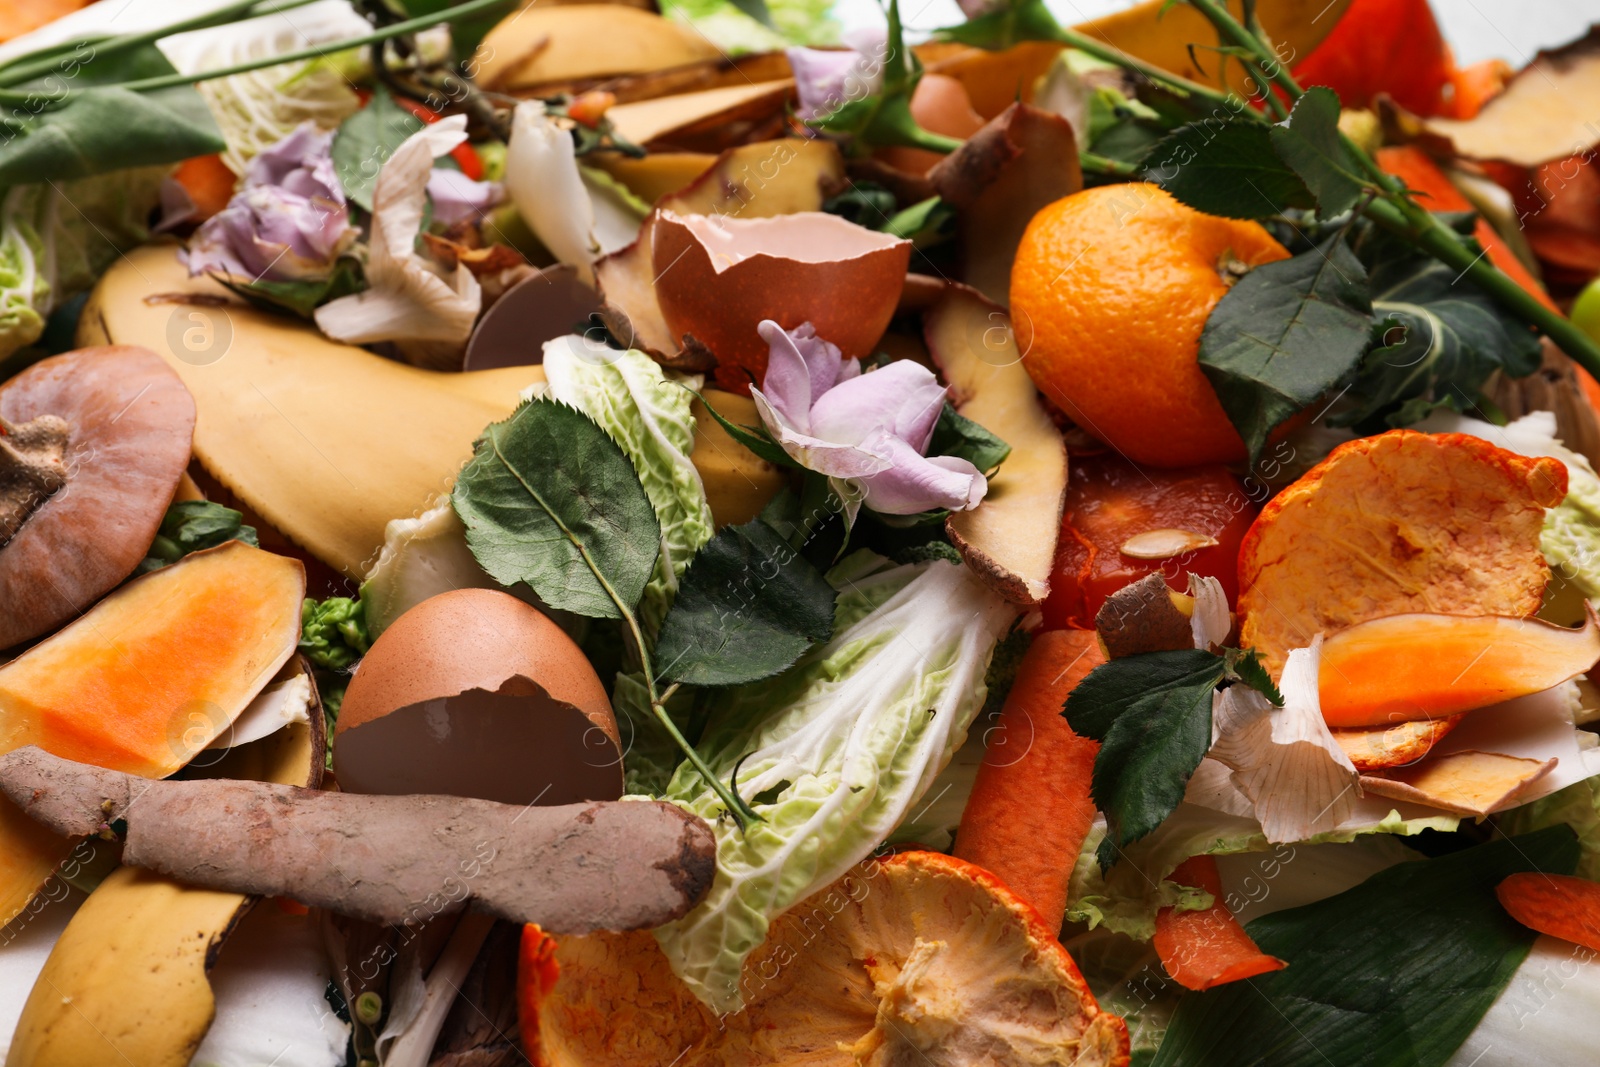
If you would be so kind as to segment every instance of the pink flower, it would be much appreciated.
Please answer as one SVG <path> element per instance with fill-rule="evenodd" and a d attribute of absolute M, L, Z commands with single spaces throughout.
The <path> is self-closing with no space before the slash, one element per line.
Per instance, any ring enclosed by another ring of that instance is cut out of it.
<path fill-rule="evenodd" d="M 881 84 L 885 51 L 884 35 L 875 33 L 858 35 L 851 42 L 851 50 L 833 50 L 793 47 L 785 50 L 794 77 L 798 104 L 796 115 L 801 121 L 809 122 L 824 118 L 846 104 L 872 96 Z"/>
<path fill-rule="evenodd" d="M 332 132 L 323 132 L 309 121 L 250 161 L 242 187 L 220 213 L 205 222 L 192 237 L 185 259 L 192 275 L 217 270 L 258 280 L 282 281 L 323 277 L 358 234 L 350 225 L 346 203 L 331 157 Z"/>
<path fill-rule="evenodd" d="M 458 170 L 435 166 L 431 172 L 427 185 L 427 194 L 433 205 L 433 219 L 446 226 L 481 218 L 504 199 L 504 190 L 500 183 L 492 181 L 474 181 Z"/>
<path fill-rule="evenodd" d="M 928 369 L 912 361 L 897 361 L 864 374 L 856 360 L 844 360 L 836 346 L 818 337 L 809 322 L 789 332 L 767 319 L 758 328 L 771 350 L 762 388 L 750 390 L 764 424 L 786 453 L 802 466 L 835 479 L 847 503 L 853 495 L 875 512 L 908 515 L 936 508 L 964 510 L 977 506 L 987 491 L 986 477 L 966 460 L 948 456 L 926 457 L 925 453 L 946 400 L 946 390 Z"/>

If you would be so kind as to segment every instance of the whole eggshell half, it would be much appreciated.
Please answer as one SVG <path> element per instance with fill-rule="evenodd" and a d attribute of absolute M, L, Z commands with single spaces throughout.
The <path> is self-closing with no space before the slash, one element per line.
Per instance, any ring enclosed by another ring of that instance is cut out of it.
<path fill-rule="evenodd" d="M 834 215 L 815 211 L 748 220 L 726 216 L 682 216 L 664 210 L 656 216 L 652 233 L 656 293 L 665 321 L 675 339 L 689 335 L 716 355 L 716 384 L 741 395 L 764 378 L 768 349 L 756 330 L 762 320 L 771 318 L 788 330 L 810 321 L 822 338 L 838 346 L 846 357 L 867 357 L 888 327 L 904 284 L 912 245 L 909 241 L 859 226 Z"/>
<path fill-rule="evenodd" d="M 544 613 L 504 591 L 462 588 L 432 597 L 405 612 L 382 633 L 360 664 L 346 692 L 335 732 L 334 773 L 343 790 L 371 794 L 448 794 L 508 803 L 554 805 L 620 798 L 623 787 L 620 738 L 606 690 L 579 647 Z"/>

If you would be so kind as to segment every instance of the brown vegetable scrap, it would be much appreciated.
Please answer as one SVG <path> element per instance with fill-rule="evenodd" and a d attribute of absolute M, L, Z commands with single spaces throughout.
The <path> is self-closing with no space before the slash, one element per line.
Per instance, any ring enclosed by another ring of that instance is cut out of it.
<path fill-rule="evenodd" d="M 375 922 L 397 924 L 422 921 L 465 908 L 564 934 L 652 927 L 683 916 L 708 890 L 714 869 L 715 841 L 707 824 L 669 804 L 652 802 L 602 802 L 551 807 L 518 806 L 445 796 L 367 796 L 237 781 L 154 781 L 64 760 L 31 746 L 0 757 L 0 788 L 31 817 L 64 836 L 96 834 L 118 820 L 127 821 L 124 863 L 156 870 L 189 884 L 227 891 L 279 896 Z"/>

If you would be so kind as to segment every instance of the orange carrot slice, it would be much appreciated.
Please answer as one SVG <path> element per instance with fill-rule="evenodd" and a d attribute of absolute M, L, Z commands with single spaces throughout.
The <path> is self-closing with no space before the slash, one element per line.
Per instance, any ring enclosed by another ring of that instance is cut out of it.
<path fill-rule="evenodd" d="M 954 854 L 991 872 L 1040 913 L 1052 929 L 1059 929 L 1066 907 L 1069 878 L 1096 812 L 1089 788 L 1098 742 L 1076 735 L 1062 714 L 1067 695 L 1104 658 L 1095 631 L 1062 630 L 1039 633 L 1023 659 L 997 725 L 988 737 L 988 749 L 957 831 Z"/>
<path fill-rule="evenodd" d="M 1170 907 L 1159 910 L 1153 943 L 1161 961 L 1170 976 L 1186 988 L 1197 991 L 1275 971 L 1287 966 L 1285 961 L 1263 954 L 1228 909 L 1223 897 L 1220 875 L 1214 857 L 1203 855 L 1191 857 L 1175 869 L 1167 880 L 1207 891 L 1215 898 L 1212 906 L 1204 910 L 1180 912 Z"/>
<path fill-rule="evenodd" d="M 1574 876 L 1523 871 L 1509 876 L 1497 885 L 1496 894 L 1504 909 L 1521 924 L 1537 932 L 1557 937 L 1600 952 L 1600 883 Z"/>

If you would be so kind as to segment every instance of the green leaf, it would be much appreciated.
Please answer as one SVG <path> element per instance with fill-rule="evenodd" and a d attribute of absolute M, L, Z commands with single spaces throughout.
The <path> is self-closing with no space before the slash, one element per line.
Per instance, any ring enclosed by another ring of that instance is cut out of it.
<path fill-rule="evenodd" d="M 1337 425 L 1358 425 L 1371 432 L 1416 422 L 1436 407 L 1448 406 L 1460 411 L 1470 408 L 1483 384 L 1497 369 L 1514 378 L 1532 373 L 1539 366 L 1541 350 L 1538 336 L 1520 321 L 1503 311 L 1487 293 L 1458 279 L 1458 271 L 1424 254 L 1403 252 L 1392 242 L 1375 242 L 1369 259 L 1374 320 L 1371 348 L 1362 361 L 1351 394 L 1357 405 L 1330 421 Z"/>
<path fill-rule="evenodd" d="M 1275 707 L 1282 707 L 1285 701 L 1281 692 L 1273 681 L 1255 649 L 1230 649 L 1224 651 L 1228 673 L 1230 677 L 1262 694 Z"/>
<path fill-rule="evenodd" d="M 364 606 L 359 600 L 343 597 L 330 597 L 322 601 L 307 597 L 303 602 L 301 615 L 302 627 L 298 648 L 314 666 L 327 670 L 346 671 L 370 649 L 372 641 L 365 618 Z"/>
<path fill-rule="evenodd" d="M 213 502 L 202 500 L 177 501 L 169 506 L 146 558 L 136 567 L 135 574 L 145 574 L 177 561 L 190 553 L 212 548 L 231 540 L 238 540 L 250 545 L 260 547 L 256 528 L 242 523 L 243 513 Z"/>
<path fill-rule="evenodd" d="M 893 215 L 877 228 L 895 237 L 912 240 L 915 246 L 920 249 L 936 245 L 954 236 L 957 215 L 956 210 L 937 196 L 919 202 Z"/>
<path fill-rule="evenodd" d="M 789 667 L 814 644 L 831 636 L 836 593 L 832 586 L 772 528 L 758 518 L 739 526 L 725 527 L 697 553 L 684 575 L 677 598 L 663 624 L 655 651 L 663 678 L 697 685 L 736 685 L 767 678 Z"/>
<path fill-rule="evenodd" d="M 1248 924 L 1247 931 L 1263 952 L 1288 961 L 1285 970 L 1182 997 L 1155 1061 L 1156 1067 L 1436 1067 L 1448 1061 L 1502 991 L 1530 949 L 1536 935 L 1509 917 L 1496 900 L 1494 888 L 1505 876 L 1522 871 L 1571 872 L 1577 860 L 1577 843 L 1570 829 L 1562 826 L 1426 860 L 1403 863 L 1378 873 L 1352 890 L 1316 903 L 1267 915 Z"/>
<path fill-rule="evenodd" d="M 504 587 L 525 582 L 547 606 L 591 617 L 618 618 L 635 607 L 654 568 L 660 549 L 660 529 L 653 509 L 630 462 L 613 440 L 582 412 L 550 400 L 538 400 L 523 406 L 508 419 L 488 427 L 453 489 L 452 503 L 466 528 L 467 543 L 478 563 Z"/>
<path fill-rule="evenodd" d="M 935 426 L 926 454 L 930 456 L 952 456 L 967 460 L 987 475 L 991 475 L 1009 455 L 1011 448 L 1007 443 L 978 423 L 959 414 L 954 407 L 947 401 Z"/>
<path fill-rule="evenodd" d="M 316 307 L 334 299 L 359 292 L 366 286 L 359 261 L 349 257 L 341 257 L 327 278 L 278 281 L 258 279 L 241 281 L 222 275 L 213 275 L 214 280 L 256 306 L 267 310 L 287 312 L 304 319 L 311 319 Z"/>
<path fill-rule="evenodd" d="M 110 85 L 75 90 L 65 103 L 35 112 L 13 111 L 0 114 L 0 186 L 86 177 L 131 167 L 169 163 L 222 150 L 225 145 L 197 93 L 191 87 L 140 94 Z"/>
<path fill-rule="evenodd" d="M 878 229 L 897 213 L 897 201 L 895 195 L 885 187 L 869 181 L 857 181 L 848 185 L 844 191 L 824 201 L 822 210 L 869 229 Z"/>
<path fill-rule="evenodd" d="M 1102 742 L 1092 774 L 1092 798 L 1105 815 L 1108 829 L 1097 855 L 1103 871 L 1114 863 L 1120 847 L 1137 840 L 1157 828 L 1182 800 L 1187 782 L 1212 743 L 1212 694 L 1225 677 L 1227 665 L 1223 657 L 1204 650 L 1186 649 L 1121 657 L 1096 667 L 1070 694 L 1063 712 L 1075 732 Z"/>
<path fill-rule="evenodd" d="M 397 104 L 387 92 L 377 92 L 366 107 L 345 119 L 336 132 L 332 146 L 332 157 L 338 178 L 347 198 L 370 213 L 375 184 L 382 166 L 405 139 L 423 127 L 423 121 Z"/>
<path fill-rule="evenodd" d="M 1345 147 L 1337 126 L 1341 106 L 1337 94 L 1325 87 L 1314 87 L 1307 90 L 1295 104 L 1289 118 L 1269 129 L 1271 143 L 1280 158 L 1289 165 L 1315 197 L 1319 211 L 1325 218 L 1341 214 L 1354 206 L 1365 188 L 1358 165 Z"/>
<path fill-rule="evenodd" d="M 800 465 L 787 454 L 767 433 L 764 428 L 743 426 L 733 423 L 720 414 L 702 394 L 690 390 L 696 398 L 700 400 L 710 414 L 734 440 L 763 460 L 781 467 L 800 469 Z"/>
<path fill-rule="evenodd" d="M 1341 239 L 1336 237 L 1319 249 L 1254 268 L 1231 288 L 1210 314 L 1201 337 L 1199 360 L 1223 407 L 1247 445 L 1253 462 L 1275 427 L 1317 399 L 1357 367 L 1369 340 L 1371 306 L 1364 267 Z"/>
<path fill-rule="evenodd" d="M 1208 119 L 1178 128 L 1155 145 L 1145 158 L 1146 176 L 1183 203 L 1202 212 L 1231 218 L 1252 219 L 1276 216 L 1288 208 L 1313 208 L 1317 201 L 1300 177 L 1277 155 L 1267 126 L 1253 121 Z"/>

